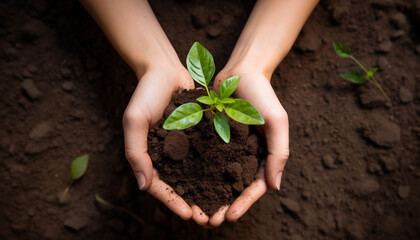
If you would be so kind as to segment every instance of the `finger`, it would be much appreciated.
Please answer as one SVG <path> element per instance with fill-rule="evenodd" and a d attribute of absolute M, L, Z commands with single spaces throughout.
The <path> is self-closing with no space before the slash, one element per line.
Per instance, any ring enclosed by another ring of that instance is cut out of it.
<path fill-rule="evenodd" d="M 146 190 L 150 185 L 152 181 L 153 175 L 153 168 L 151 159 L 147 152 L 147 141 L 148 127 L 149 125 L 146 119 L 138 111 L 136 115 L 125 112 L 123 121 L 124 129 L 124 135 L 125 149 L 126 157 L 129 162 L 136 177 L 138 184 L 140 190 Z"/>
<path fill-rule="evenodd" d="M 264 168 L 261 168 L 258 173 L 255 181 L 251 185 L 247 187 L 228 209 L 225 216 L 227 221 L 233 222 L 238 220 L 267 190 L 267 185 L 265 181 Z"/>
<path fill-rule="evenodd" d="M 180 217 L 185 220 L 190 219 L 192 216 L 193 211 L 187 203 L 168 185 L 159 178 L 156 171 L 153 171 L 153 180 L 150 186 L 147 190 L 150 194 L 159 200 L 164 204 L 171 210 Z"/>
<path fill-rule="evenodd" d="M 219 226 L 224 222 L 226 213 L 229 208 L 229 205 L 225 205 L 225 206 L 220 207 L 217 212 L 212 215 L 209 220 L 209 224 L 211 227 L 215 227 Z"/>
<path fill-rule="evenodd" d="M 194 82 L 190 74 L 184 69 L 186 71 L 180 71 L 180 84 L 179 88 L 180 90 L 184 89 L 191 90 L 195 88 Z"/>
<path fill-rule="evenodd" d="M 289 156 L 289 127 L 287 113 L 282 109 L 274 112 L 276 112 L 275 116 L 268 117 L 265 128 L 265 134 L 267 142 L 267 146 L 268 154 L 266 164 L 266 180 L 269 187 L 274 190 L 280 190 L 281 180 L 283 171 L 287 160 Z"/>
<path fill-rule="evenodd" d="M 192 205 L 191 207 L 192 211 L 192 218 L 196 223 L 200 225 L 204 225 L 204 224 L 208 223 L 209 219 L 208 215 L 201 210 L 201 208 L 196 205 Z"/>

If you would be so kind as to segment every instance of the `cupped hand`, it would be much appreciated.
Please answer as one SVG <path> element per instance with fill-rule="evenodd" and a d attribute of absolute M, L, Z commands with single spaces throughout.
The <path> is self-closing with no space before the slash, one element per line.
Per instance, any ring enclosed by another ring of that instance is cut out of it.
<path fill-rule="evenodd" d="M 153 127 L 162 116 L 165 109 L 169 103 L 173 94 L 177 91 L 184 89 L 190 89 L 194 88 L 194 83 L 186 69 L 182 67 L 174 68 L 167 67 L 164 69 L 152 69 L 147 71 L 142 75 L 136 88 L 124 113 L 123 121 L 125 150 L 126 156 L 135 174 L 138 184 L 140 190 L 146 190 L 152 195 L 163 203 L 170 209 L 179 216 L 184 219 L 188 219 L 192 217 L 193 211 L 191 207 L 168 185 L 159 178 L 157 171 L 153 168 L 151 159 L 147 152 L 147 137 L 149 129 Z"/>
<path fill-rule="evenodd" d="M 257 126 L 257 130 L 266 138 L 268 155 L 266 160 L 261 165 L 257 173 L 255 181 L 243 191 L 239 197 L 229 206 L 223 206 L 214 214 L 209 219 L 208 226 L 211 227 L 219 226 L 224 220 L 235 221 L 239 219 L 266 191 L 268 186 L 274 190 L 280 190 L 281 179 L 284 168 L 289 155 L 289 132 L 288 117 L 286 112 L 279 101 L 270 83 L 269 79 L 262 74 L 246 71 L 226 71 L 222 70 L 215 78 L 214 89 L 217 89 L 221 82 L 230 77 L 237 75 L 241 76 L 240 82 L 234 96 L 248 101 L 256 107 L 263 117 L 265 121 L 265 125 L 261 126 Z"/>

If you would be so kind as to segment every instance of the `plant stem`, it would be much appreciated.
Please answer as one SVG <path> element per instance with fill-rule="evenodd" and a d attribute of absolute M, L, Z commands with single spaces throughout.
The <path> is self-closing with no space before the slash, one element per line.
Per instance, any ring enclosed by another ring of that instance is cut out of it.
<path fill-rule="evenodd" d="M 138 221 L 141 225 L 145 225 L 145 222 L 139 217 L 133 213 L 128 210 L 124 208 L 113 204 L 106 201 L 97 194 L 96 193 L 95 198 L 96 200 L 102 204 L 111 208 L 113 208 L 123 212 L 129 215 Z"/>
<path fill-rule="evenodd" d="M 389 98 L 379 83 L 373 75 L 371 78 L 372 79 L 373 79 L 374 86 L 375 84 L 376 86 L 381 92 L 389 103 L 391 102 Z"/>
<path fill-rule="evenodd" d="M 214 114 L 215 114 L 213 110 L 215 107 L 214 105 L 211 105 L 210 111 L 211 113 L 210 121 L 210 125 L 214 124 L 213 123 Z"/>
<path fill-rule="evenodd" d="M 72 179 L 65 189 L 61 197 L 62 200 L 64 200 L 66 195 L 68 192 L 73 182 L 73 181 Z"/>
<path fill-rule="evenodd" d="M 368 72 L 366 68 L 357 60 L 354 56 L 350 55 L 350 58 L 358 64 L 362 69 L 366 74 Z"/>
<path fill-rule="evenodd" d="M 129 215 L 135 219 L 142 225 L 144 225 L 145 224 L 143 220 L 138 217 L 138 216 L 133 213 L 129 211 L 124 208 L 110 204 L 110 205 L 116 209 L 125 213 Z"/>
<path fill-rule="evenodd" d="M 390 99 L 385 92 L 379 83 L 373 75 L 370 79 L 369 77 L 368 80 L 370 80 L 372 79 L 371 83 L 375 85 L 381 92 L 382 94 L 386 99 L 389 103 L 391 103 Z M 368 71 L 354 56 L 350 55 L 350 57 L 367 75 Z"/>
<path fill-rule="evenodd" d="M 210 93 L 207 86 L 205 86 L 205 88 L 209 97 L 211 97 Z"/>

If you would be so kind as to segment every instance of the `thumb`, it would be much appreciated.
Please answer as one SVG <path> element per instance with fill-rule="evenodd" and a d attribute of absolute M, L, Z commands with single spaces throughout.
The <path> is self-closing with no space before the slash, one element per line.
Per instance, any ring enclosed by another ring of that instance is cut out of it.
<path fill-rule="evenodd" d="M 140 190 L 146 190 L 150 185 L 152 181 L 153 175 L 153 167 L 151 159 L 147 152 L 147 141 L 148 127 L 149 125 L 145 117 L 142 116 L 142 114 L 129 114 L 125 113 L 123 120 L 124 131 L 125 153 L 126 157 L 130 164 L 137 180 L 138 184 Z"/>
<path fill-rule="evenodd" d="M 276 115 L 269 118 L 267 120 L 265 128 L 265 133 L 267 141 L 267 146 L 268 154 L 266 164 L 266 180 L 270 188 L 274 190 L 280 190 L 281 180 L 284 168 L 286 163 L 289 156 L 289 130 L 287 113 L 283 110 L 281 111 L 277 111 Z"/>

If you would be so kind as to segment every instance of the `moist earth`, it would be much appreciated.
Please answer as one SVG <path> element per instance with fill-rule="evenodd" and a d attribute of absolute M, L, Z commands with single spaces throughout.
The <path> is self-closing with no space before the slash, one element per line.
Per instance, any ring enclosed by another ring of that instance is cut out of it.
<path fill-rule="evenodd" d="M 222 206 L 231 204 L 234 200 L 255 178 L 259 162 L 266 156 L 266 148 L 256 133 L 253 133 L 248 125 L 239 123 L 228 118 L 231 129 L 231 141 L 227 144 L 219 137 L 210 121 L 208 111 L 203 115 L 203 119 L 196 125 L 188 129 L 168 131 L 162 129 L 162 124 L 175 108 L 185 103 L 195 102 L 198 97 L 206 95 L 206 90 L 185 90 L 175 96 L 165 111 L 164 116 L 149 133 L 148 140 L 149 153 L 153 162 L 154 167 L 158 170 L 160 178 L 170 185 L 189 205 L 196 204 L 210 216 Z"/>

